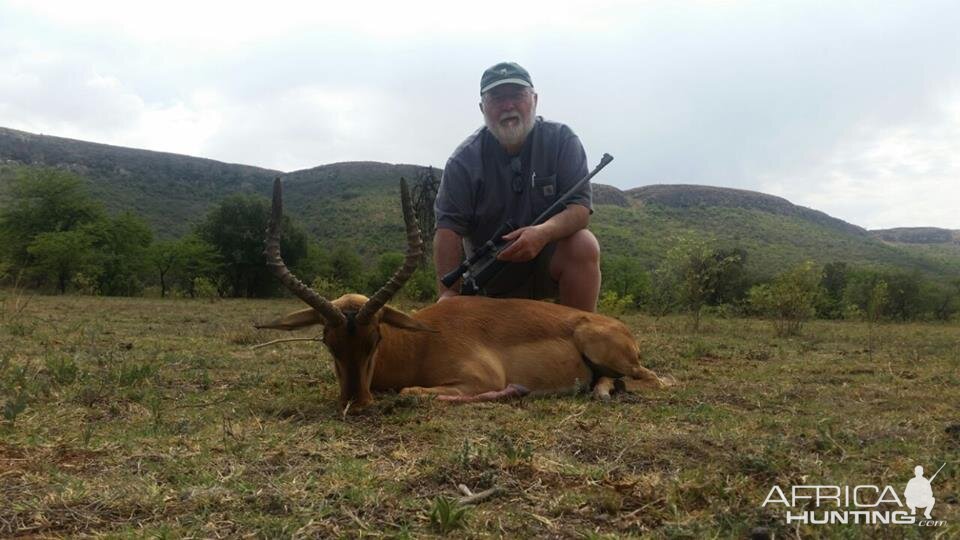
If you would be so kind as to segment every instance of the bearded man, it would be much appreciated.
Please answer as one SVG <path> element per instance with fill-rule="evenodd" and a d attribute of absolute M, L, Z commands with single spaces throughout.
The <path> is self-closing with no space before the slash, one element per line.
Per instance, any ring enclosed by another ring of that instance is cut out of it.
<path fill-rule="evenodd" d="M 469 136 L 454 152 L 446 164 L 435 204 L 436 230 L 434 241 L 434 259 L 438 275 L 439 301 L 459 294 L 459 282 L 448 288 L 439 282 L 439 278 L 456 268 L 465 255 L 482 246 L 507 219 L 517 224 L 528 224 L 588 173 L 586 155 L 579 138 L 566 125 L 536 116 L 537 96 L 529 73 L 517 63 L 495 64 L 482 74 L 480 88 L 480 107 L 485 125 Z M 512 263 L 487 284 L 485 292 L 488 296 L 538 299 L 555 297 L 559 303 L 587 311 L 595 311 L 600 288 L 599 245 L 593 234 L 586 229 L 591 212 L 591 190 L 588 183 L 566 202 L 564 209 L 541 225 L 522 227 L 506 235 L 505 239 L 514 242 L 497 257 Z"/>

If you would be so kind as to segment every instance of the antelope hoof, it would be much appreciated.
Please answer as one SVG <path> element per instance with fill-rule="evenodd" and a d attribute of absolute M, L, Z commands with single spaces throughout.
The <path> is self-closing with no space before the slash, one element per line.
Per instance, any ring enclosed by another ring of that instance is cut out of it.
<path fill-rule="evenodd" d="M 611 391 L 616 387 L 616 382 L 612 379 L 608 377 L 601 377 L 594 386 L 593 393 L 594 398 L 603 401 L 607 401 L 611 399 Z"/>

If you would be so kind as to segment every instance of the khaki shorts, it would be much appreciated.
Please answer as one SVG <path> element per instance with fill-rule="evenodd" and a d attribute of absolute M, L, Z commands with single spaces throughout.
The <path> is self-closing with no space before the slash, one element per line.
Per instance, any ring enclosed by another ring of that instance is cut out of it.
<path fill-rule="evenodd" d="M 559 285 L 551 276 L 549 270 L 550 262 L 556 249 L 556 242 L 548 243 L 534 260 L 523 263 L 510 263 L 494 278 L 489 281 L 485 289 L 486 296 L 497 298 L 521 298 L 534 299 L 557 298 L 559 290 Z"/>

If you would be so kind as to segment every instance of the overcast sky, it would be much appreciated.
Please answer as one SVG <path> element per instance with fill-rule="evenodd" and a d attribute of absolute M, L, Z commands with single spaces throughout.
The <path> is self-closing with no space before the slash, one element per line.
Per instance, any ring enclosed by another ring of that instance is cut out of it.
<path fill-rule="evenodd" d="M 596 181 L 626 188 L 658 183 L 690 183 L 749 189 L 778 195 L 865 227 L 932 226 L 960 228 L 960 1 L 778 1 L 550 2 L 483 0 L 476 2 L 335 2 L 250 2 L 164 1 L 145 8 L 138 2 L 0 1 L 0 126 L 52 135 L 184 154 L 290 171 L 338 161 L 363 160 L 443 166 L 449 153 L 483 121 L 477 106 L 480 73 L 503 59 L 517 61 L 530 71 L 540 97 L 538 114 L 570 125 L 582 138 L 592 167 L 606 151 L 616 158 Z"/>

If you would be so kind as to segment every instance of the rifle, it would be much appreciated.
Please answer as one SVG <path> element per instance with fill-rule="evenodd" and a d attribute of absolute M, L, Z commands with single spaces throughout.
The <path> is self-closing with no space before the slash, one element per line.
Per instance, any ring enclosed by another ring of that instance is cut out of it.
<path fill-rule="evenodd" d="M 494 233 L 492 237 L 456 268 L 442 277 L 441 281 L 445 287 L 451 287 L 462 276 L 461 295 L 474 295 L 483 293 L 485 285 L 499 273 L 510 262 L 497 259 L 498 254 L 509 246 L 513 242 L 508 242 L 501 237 L 521 227 L 508 220 Z M 567 200 L 603 168 L 612 161 L 613 157 L 605 153 L 600 162 L 594 169 L 581 179 L 528 225 L 533 226 L 542 224 L 562 210 Z"/>
<path fill-rule="evenodd" d="M 944 462 L 934 475 L 929 478 L 928 483 L 932 483 L 933 479 L 939 474 L 944 467 L 945 466 L 945 462 Z"/>

